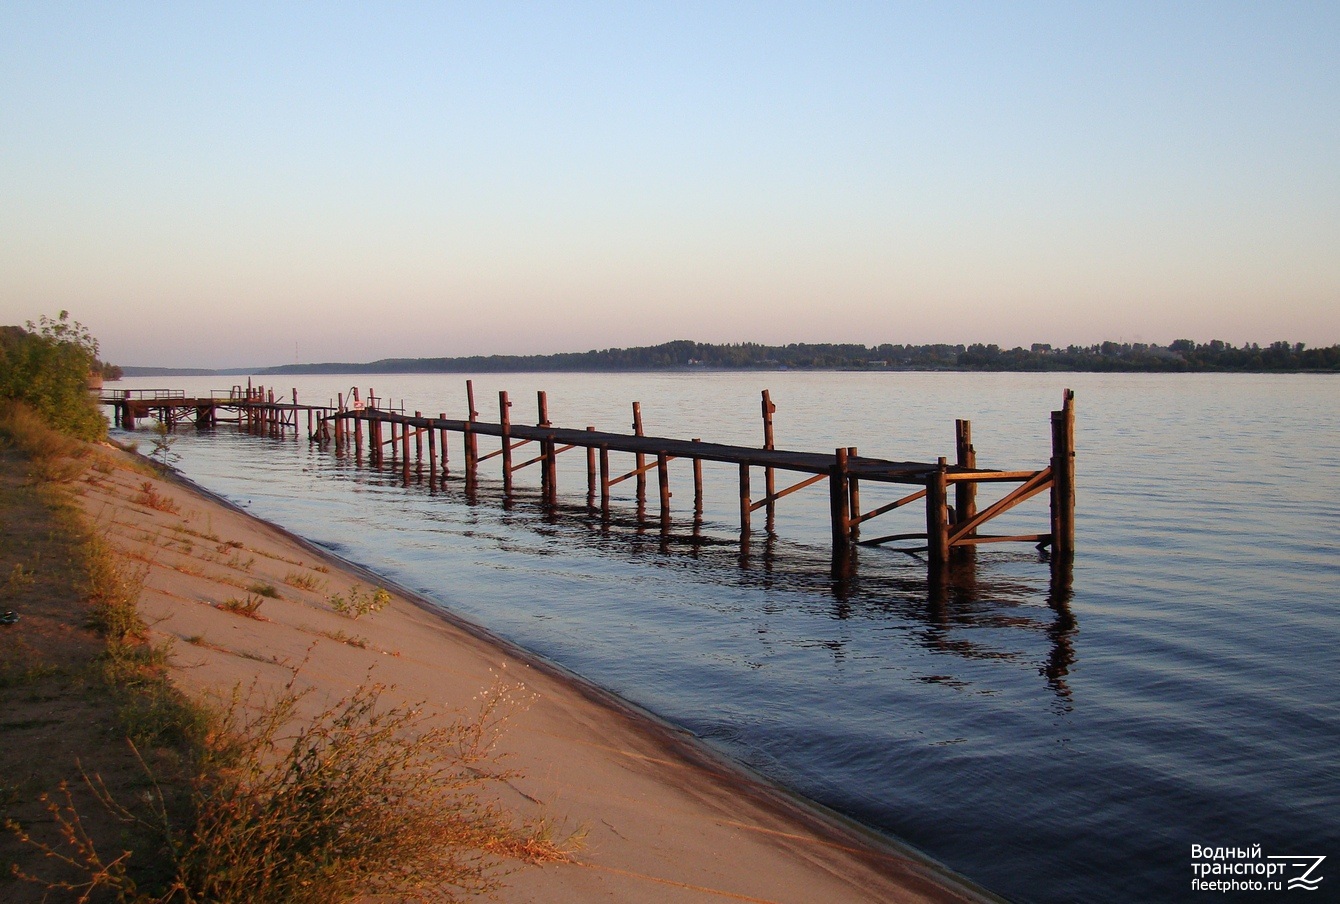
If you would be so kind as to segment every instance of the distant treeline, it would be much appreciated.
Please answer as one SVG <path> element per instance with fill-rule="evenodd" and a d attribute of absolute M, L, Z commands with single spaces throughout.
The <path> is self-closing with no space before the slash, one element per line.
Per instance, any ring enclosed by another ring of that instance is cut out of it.
<path fill-rule="evenodd" d="M 1254 371 L 1340 371 L 1340 345 L 1309 349 L 1303 343 L 1275 342 L 1265 347 L 1252 343 L 1237 347 L 1218 339 L 1204 344 L 1182 339 L 1168 345 L 1104 342 L 1096 345 L 1056 347 L 1040 343 L 1007 349 L 994 345 L 795 344 L 775 346 L 754 343 L 712 344 L 681 340 L 655 346 L 529 356 L 498 355 L 445 358 L 394 358 L 359 364 L 344 363 L 288 365 L 255 371 L 264 374 L 492 372 L 541 371 L 631 371 L 700 368 L 713 369 L 781 369 L 1164 372 Z M 126 368 L 127 375 L 135 375 L 136 368 Z"/>

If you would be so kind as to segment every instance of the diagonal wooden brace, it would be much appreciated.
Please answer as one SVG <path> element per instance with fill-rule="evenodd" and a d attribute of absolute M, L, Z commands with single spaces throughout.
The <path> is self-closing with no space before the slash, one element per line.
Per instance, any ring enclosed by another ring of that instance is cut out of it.
<path fill-rule="evenodd" d="M 951 545 L 968 535 L 982 524 L 1049 488 L 1052 481 L 1052 471 L 1050 467 L 1033 473 L 1031 478 L 1007 495 L 971 518 L 961 523 L 954 525 L 949 537 Z"/>

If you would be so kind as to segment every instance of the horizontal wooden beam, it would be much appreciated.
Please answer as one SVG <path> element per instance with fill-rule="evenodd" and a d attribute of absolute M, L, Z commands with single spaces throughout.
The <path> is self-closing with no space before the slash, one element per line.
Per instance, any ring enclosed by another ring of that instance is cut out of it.
<path fill-rule="evenodd" d="M 985 482 L 1007 482 L 1026 481 L 1035 476 L 1037 472 L 1032 470 L 1023 470 L 1019 471 L 998 471 L 962 472 L 956 473 L 951 471 L 946 474 L 947 483 L 962 482 L 980 483 Z"/>
<path fill-rule="evenodd" d="M 1051 533 L 1041 534 L 1011 535 L 980 535 L 969 537 L 965 537 L 959 540 L 951 542 L 951 546 L 966 546 L 990 543 L 1005 542 L 1050 542 L 1052 537 Z"/>
<path fill-rule="evenodd" d="M 924 532 L 917 533 L 907 533 L 891 535 L 860 541 L 858 545 L 865 546 L 872 546 L 879 545 L 884 543 L 908 539 L 927 539 L 928 535 Z"/>

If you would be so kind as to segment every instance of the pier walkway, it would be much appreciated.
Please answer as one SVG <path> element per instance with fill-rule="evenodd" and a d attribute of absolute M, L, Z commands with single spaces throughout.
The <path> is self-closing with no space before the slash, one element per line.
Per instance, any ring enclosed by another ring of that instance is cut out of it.
<path fill-rule="evenodd" d="M 611 487 L 635 479 L 640 511 L 645 505 L 650 472 L 656 472 L 662 530 L 668 531 L 671 523 L 668 463 L 679 458 L 693 462 L 694 516 L 703 511 L 702 461 L 738 466 L 741 545 L 749 547 L 752 512 L 766 508 L 770 529 L 778 500 L 818 483 L 827 482 L 832 533 L 834 575 L 849 571 L 853 546 L 912 541 L 925 542 L 904 551 L 924 553 L 933 572 L 980 543 L 1029 542 L 1050 550 L 1053 562 L 1073 559 L 1075 506 L 1074 394 L 1066 389 L 1061 408 L 1051 415 L 1052 458 L 1039 468 L 1006 470 L 978 467 L 969 420 L 955 421 L 956 461 L 894 461 L 859 455 L 855 447 L 838 447 L 831 454 L 775 449 L 772 418 L 775 407 L 766 389 L 762 394 L 764 445 L 759 448 L 644 435 L 639 403 L 633 403 L 633 434 L 558 427 L 548 421 L 546 392 L 538 392 L 538 422 L 534 425 L 511 423 L 511 402 L 506 392 L 499 393 L 499 421 L 479 421 L 471 380 L 466 382 L 468 415 L 464 420 L 387 409 L 370 389 L 363 399 L 356 388 L 325 406 L 299 405 L 295 389 L 288 402 L 262 387 L 237 387 L 205 397 L 189 397 L 177 390 L 126 390 L 103 393 L 102 402 L 115 408 L 114 422 L 133 430 L 137 419 L 152 416 L 171 427 L 187 419 L 204 428 L 228 421 L 254 433 L 299 432 L 299 413 L 306 413 L 309 440 L 362 456 L 365 444 L 370 465 L 399 467 L 408 481 L 412 469 L 427 469 L 431 482 L 449 475 L 449 435 L 458 434 L 463 448 L 465 489 L 473 492 L 482 462 L 497 456 L 505 495 L 511 496 L 515 472 L 534 465 L 540 468 L 542 498 L 546 504 L 558 505 L 557 457 L 567 451 L 584 448 L 587 458 L 586 503 L 608 521 L 611 511 Z M 980 532 L 989 521 L 1044 492 L 1050 495 L 1049 529 L 1026 534 L 994 535 Z M 862 539 L 862 525 L 879 516 L 924 499 L 926 530 Z M 863 512 L 859 486 L 864 482 L 899 484 L 917 488 L 897 500 Z M 1018 485 L 979 512 L 976 497 L 981 483 L 1010 483 Z M 616 475 L 611 469 L 611 452 L 634 456 L 633 469 Z M 778 489 L 777 474 L 789 472 L 801 476 L 793 485 Z M 521 462 L 513 460 L 518 448 L 533 444 L 535 455 Z M 496 438 L 497 448 L 480 455 L 479 437 Z M 762 498 L 754 500 L 753 476 L 757 469 L 763 477 Z"/>

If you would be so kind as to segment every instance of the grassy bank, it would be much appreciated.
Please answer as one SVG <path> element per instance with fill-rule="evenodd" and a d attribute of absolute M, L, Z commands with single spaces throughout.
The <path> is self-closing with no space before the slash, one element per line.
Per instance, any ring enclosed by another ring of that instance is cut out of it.
<path fill-rule="evenodd" d="M 90 532 L 70 500 L 117 469 L 139 468 L 152 477 L 148 464 L 56 434 L 23 408 L 11 408 L 0 425 L 0 611 L 13 610 L 19 620 L 0 627 L 0 692 L 6 697 L 0 729 L 0 815 L 10 826 L 0 834 L 0 897 L 7 901 L 71 900 L 170 901 L 340 901 L 369 893 L 441 901 L 497 887 L 506 863 L 563 857 L 541 823 L 523 823 L 493 802 L 488 789 L 511 776 L 491 758 L 503 693 L 488 696 L 474 719 L 429 724 L 415 708 L 382 705 L 381 689 L 369 683 L 303 720 L 296 681 L 265 701 L 237 688 L 231 700 L 208 708 L 184 699 L 167 680 L 172 649 L 154 645 L 136 606 L 147 564 L 123 558 L 106 540 Z"/>

